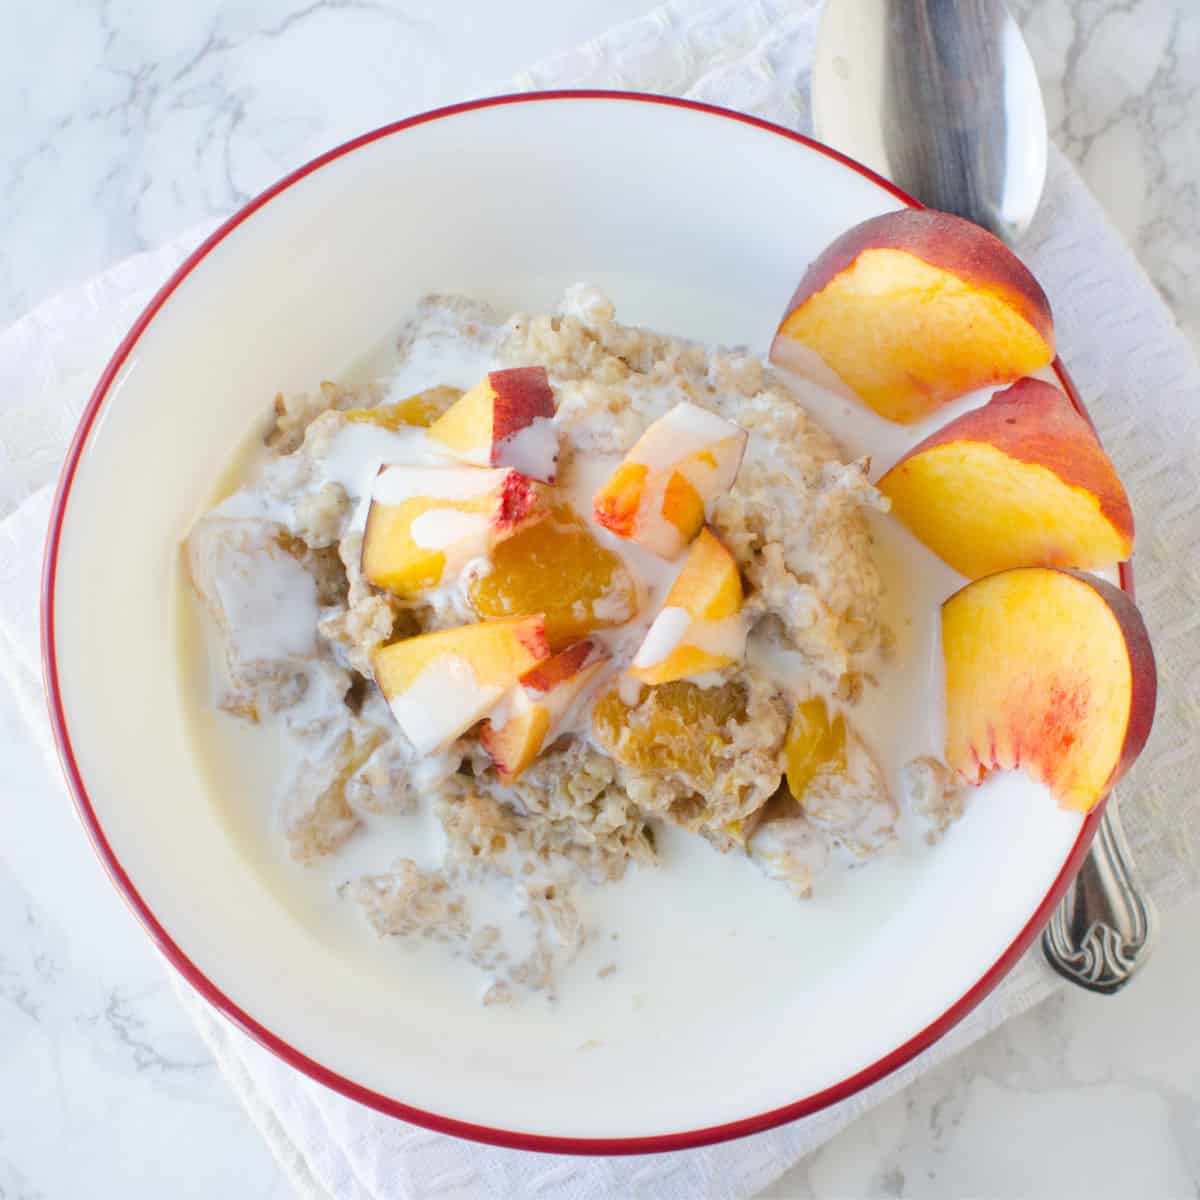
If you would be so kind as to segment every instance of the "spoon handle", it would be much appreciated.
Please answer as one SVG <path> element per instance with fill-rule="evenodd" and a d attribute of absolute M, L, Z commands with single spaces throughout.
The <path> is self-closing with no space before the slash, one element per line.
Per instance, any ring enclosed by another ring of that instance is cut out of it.
<path fill-rule="evenodd" d="M 1051 966 L 1064 977 L 1088 990 L 1111 995 L 1122 988 L 1146 960 L 1157 935 L 1158 917 L 1152 901 L 1135 880 L 1132 863 L 1115 802 L 1110 798 L 1086 860 L 1042 934 L 1042 947 Z"/>

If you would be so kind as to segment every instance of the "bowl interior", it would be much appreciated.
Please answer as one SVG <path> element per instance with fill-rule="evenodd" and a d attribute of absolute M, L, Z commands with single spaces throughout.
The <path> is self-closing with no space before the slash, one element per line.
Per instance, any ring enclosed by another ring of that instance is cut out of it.
<path fill-rule="evenodd" d="M 469 109 L 372 140 L 297 180 L 233 229 L 194 266 L 139 337 L 104 397 L 69 489 L 57 559 L 53 633 L 64 718 L 79 775 L 110 851 L 166 935 L 219 992 L 272 1035 L 347 1082 L 438 1116 L 531 1135 L 576 1138 L 652 1137 L 725 1124 L 821 1094 L 879 1062 L 956 1004 L 1006 951 L 1044 899 L 1079 837 L 1080 823 L 1018 780 L 1000 780 L 979 796 L 936 853 L 863 871 L 795 912 L 795 939 L 781 945 L 705 904 L 704 859 L 682 891 L 647 884 L 645 938 L 655 945 L 654 904 L 689 904 L 697 913 L 690 944 L 654 946 L 657 958 L 688 990 L 657 988 L 654 974 L 619 982 L 605 1007 L 485 1009 L 453 973 L 424 972 L 400 951 L 379 955 L 329 935 L 286 904 L 220 820 L 193 751 L 180 691 L 173 610 L 180 541 L 238 444 L 263 417 L 276 391 L 303 390 L 342 371 L 429 290 L 467 292 L 507 308 L 552 306 L 565 284 L 588 278 L 610 291 L 622 320 L 762 352 L 803 267 L 836 233 L 900 203 L 872 179 L 777 133 L 703 111 L 626 99 L 574 98 Z M 762 902 L 796 904 L 778 891 Z"/>

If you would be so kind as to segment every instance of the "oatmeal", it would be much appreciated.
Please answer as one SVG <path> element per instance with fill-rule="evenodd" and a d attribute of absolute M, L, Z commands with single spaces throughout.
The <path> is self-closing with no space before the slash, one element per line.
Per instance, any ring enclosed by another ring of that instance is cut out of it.
<path fill-rule="evenodd" d="M 236 719 L 282 729 L 293 767 L 278 799 L 279 837 L 297 864 L 336 861 L 358 842 L 398 845 L 394 830 L 424 813 L 441 831 L 433 862 L 398 853 L 378 869 L 344 876 L 337 892 L 382 938 L 434 940 L 484 973 L 489 1004 L 532 990 L 550 993 L 593 933 L 582 896 L 621 885 L 628 871 L 659 870 L 658 844 L 668 827 L 706 840 L 713 853 L 740 857 L 799 897 L 811 893 L 834 865 L 861 862 L 892 850 L 907 819 L 940 833 L 961 810 L 942 764 L 925 756 L 907 768 L 910 813 L 901 811 L 894 763 L 882 762 L 862 719 L 893 652 L 867 513 L 885 509 L 862 460 L 849 462 L 779 374 L 750 354 L 722 351 L 617 323 L 611 302 L 592 287 L 573 287 L 556 314 L 501 316 L 463 297 L 429 296 L 399 334 L 386 375 L 276 401 L 274 423 L 235 491 L 195 524 L 184 549 L 189 578 L 204 607 L 224 678 L 212 701 Z"/>

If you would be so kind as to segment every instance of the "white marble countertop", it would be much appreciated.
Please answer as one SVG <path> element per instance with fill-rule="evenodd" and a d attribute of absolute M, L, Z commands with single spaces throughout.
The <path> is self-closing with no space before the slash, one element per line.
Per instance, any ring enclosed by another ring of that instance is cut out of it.
<path fill-rule="evenodd" d="M 253 0 L 164 5 L 148 0 L 81 0 L 76 4 L 10 4 L 0 47 L 0 324 L 125 255 L 157 244 L 205 217 L 228 212 L 287 169 L 354 133 L 415 110 L 500 88 L 518 70 L 653 7 L 645 0 L 437 0 Z M 0 1186 L 0 1198 L 288 1196 L 284 1179 L 178 1006 L 153 950 L 107 883 L 66 803 L 48 805 L 47 767 L 0 693 Z M 1200 1193 L 1200 1049 L 1193 998 L 1200 990 L 1200 901 L 1168 920 L 1158 952 L 1134 987 L 1114 999 L 1065 994 L 1020 1018 L 859 1121 L 767 1191 L 773 1197 L 1183 1197 Z M 1193 339 L 1200 340 L 1200 11 L 1194 0 L 1014 0 L 1043 79 L 1053 135 L 1078 165 Z"/>

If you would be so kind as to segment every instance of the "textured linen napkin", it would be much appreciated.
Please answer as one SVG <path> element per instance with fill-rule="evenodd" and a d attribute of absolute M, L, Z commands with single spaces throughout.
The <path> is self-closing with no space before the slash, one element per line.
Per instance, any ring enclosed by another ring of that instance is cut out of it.
<path fill-rule="evenodd" d="M 1178 786 L 1200 772 L 1200 473 L 1200 366 L 1150 282 L 1065 159 L 1052 152 L 1046 194 L 1037 222 L 1019 249 L 1052 298 L 1062 354 L 1128 487 L 1138 520 L 1138 594 L 1157 649 L 1160 671 L 1159 717 L 1148 750 L 1120 792 L 1124 822 L 1139 863 L 1159 904 L 1169 908 L 1200 887 L 1195 841 L 1200 831 L 1200 802 Z M 863 1112 L 929 1068 L 1061 986 L 1034 949 L 987 1000 L 937 1045 L 877 1085 L 811 1118 L 739 1142 L 682 1153 L 607 1160 L 537 1155 L 473 1145 L 380 1116 L 311 1082 L 257 1046 L 176 979 L 180 995 L 217 1060 L 299 1192 L 312 1200 L 380 1200 L 384 1197 L 546 1197 L 552 1200 L 593 1200 L 613 1196 L 740 1198 L 750 1196 Z M 207 232 L 208 225 L 155 252 L 125 261 L 86 286 L 50 301 L 0 335 L 0 666 L 35 734 L 52 753 L 37 660 L 37 583 L 52 482 L 72 429 L 104 362 L 136 314 L 171 270 Z M 611 87 L 675 93 L 737 108 L 808 132 L 808 70 L 819 7 L 816 0 L 682 0 L 519 77 L 518 88 Z"/>

